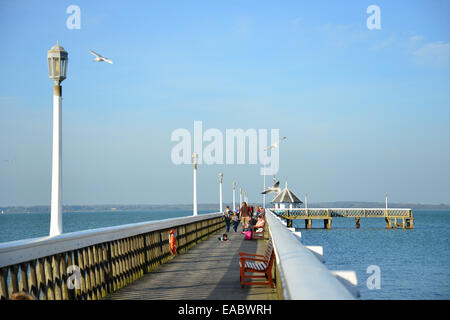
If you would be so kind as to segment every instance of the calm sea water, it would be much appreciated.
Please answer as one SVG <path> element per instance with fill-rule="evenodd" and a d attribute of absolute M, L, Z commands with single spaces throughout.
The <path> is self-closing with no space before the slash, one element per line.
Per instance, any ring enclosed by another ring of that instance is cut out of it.
<path fill-rule="evenodd" d="M 357 274 L 359 290 L 361 294 L 361 299 L 450 299 L 450 212 L 436 211 L 414 211 L 414 229 L 385 229 L 385 219 L 371 218 L 361 219 L 361 229 L 355 229 L 355 220 L 349 218 L 333 219 L 332 230 L 323 230 L 323 220 L 313 221 L 313 230 L 304 230 L 304 220 L 298 220 L 292 225 L 302 232 L 304 245 L 323 245 L 325 263 L 329 270 L 354 270 Z M 373 273 L 367 273 L 367 268 L 372 265 L 378 266 L 381 271 L 381 288 L 369 290 L 367 284 L 367 280 Z"/>
<path fill-rule="evenodd" d="M 354 219 L 344 218 L 333 220 L 332 230 L 323 230 L 323 220 L 313 221 L 313 230 L 305 230 L 303 220 L 295 221 L 293 226 L 302 232 L 304 245 L 321 245 L 324 249 L 325 264 L 331 270 L 354 270 L 357 274 L 361 299 L 450 299 L 450 212 L 436 211 L 414 211 L 414 229 L 410 230 L 396 229 L 386 230 L 384 219 L 371 218 L 361 219 L 361 228 L 356 230 Z M 100 212 L 90 213 L 84 212 L 63 214 L 64 232 L 69 232 L 111 226 L 192 215 L 190 211 L 162 211 L 160 212 Z M 3 242 L 48 235 L 50 215 L 46 214 L 8 214 L 0 215 L 0 242 Z M 367 272 L 367 268 L 373 264 L 381 269 L 381 288 L 369 290 L 365 282 L 372 275 Z"/>
<path fill-rule="evenodd" d="M 192 211 L 175 210 L 175 211 L 130 212 L 111 211 L 105 212 L 67 212 L 63 213 L 63 229 L 65 233 L 83 230 L 114 226 L 149 221 L 188 216 L 192 215 Z M 15 214 L 0 214 L 0 243 L 10 241 L 39 237 L 48 236 L 50 225 L 50 213 L 44 213 L 22 214 L 19 213 Z M 199 210 L 199 214 L 209 213 L 212 211 L 203 211 Z"/>

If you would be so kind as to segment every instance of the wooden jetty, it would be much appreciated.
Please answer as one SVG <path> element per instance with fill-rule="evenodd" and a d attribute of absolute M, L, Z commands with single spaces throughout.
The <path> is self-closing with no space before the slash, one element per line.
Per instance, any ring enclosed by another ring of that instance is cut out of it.
<path fill-rule="evenodd" d="M 106 299 L 117 300 L 160 300 L 196 299 L 203 300 L 275 300 L 280 298 L 276 288 L 272 289 L 268 286 L 249 286 L 241 289 L 239 275 L 239 257 L 238 252 L 245 252 L 263 254 L 267 244 L 267 240 L 259 240 L 245 241 L 239 226 L 238 232 L 231 231 L 227 233 L 231 241 L 225 242 L 218 241 L 218 237 L 224 233 L 225 229 L 221 230 L 216 234 L 184 253 L 170 260 L 136 282 L 115 292 Z"/>
<path fill-rule="evenodd" d="M 373 208 L 292 208 L 288 209 L 271 209 L 279 217 L 286 219 L 288 227 L 292 227 L 292 219 L 301 219 L 305 220 L 305 229 L 312 229 L 312 220 L 323 220 L 324 229 L 331 229 L 332 225 L 332 219 L 337 218 L 351 218 L 355 219 L 355 224 L 356 228 L 360 228 L 361 218 L 384 218 L 387 229 L 403 228 L 404 229 L 412 229 L 414 220 L 413 214 L 411 209 L 399 209 L 395 208 L 391 209 Z"/>

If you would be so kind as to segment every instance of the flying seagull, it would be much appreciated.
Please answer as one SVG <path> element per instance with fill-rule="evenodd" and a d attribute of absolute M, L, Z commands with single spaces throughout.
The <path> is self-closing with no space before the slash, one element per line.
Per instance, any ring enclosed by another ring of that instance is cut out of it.
<path fill-rule="evenodd" d="M 89 49 L 89 52 L 95 56 L 96 58 L 94 60 L 95 62 L 99 62 L 103 61 L 107 62 L 111 64 L 113 64 L 113 62 L 107 58 L 106 58 L 95 52 Z"/>
<path fill-rule="evenodd" d="M 278 147 L 280 142 L 287 138 L 286 136 L 280 139 L 280 140 L 268 147 L 263 150 L 266 151 L 270 149 Z"/>
<path fill-rule="evenodd" d="M 274 192 L 275 193 L 280 193 L 281 191 L 281 189 L 279 187 L 280 182 L 278 181 L 276 182 L 275 182 L 273 186 L 268 188 L 268 189 L 262 192 L 261 194 L 265 194 Z"/>

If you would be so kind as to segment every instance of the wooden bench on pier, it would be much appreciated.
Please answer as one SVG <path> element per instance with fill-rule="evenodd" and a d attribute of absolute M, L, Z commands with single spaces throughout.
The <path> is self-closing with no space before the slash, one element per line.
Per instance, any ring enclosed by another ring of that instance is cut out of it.
<path fill-rule="evenodd" d="M 264 225 L 265 226 L 261 227 L 252 226 L 252 239 L 264 239 L 264 234 L 266 226 Z M 262 228 L 262 231 L 257 231 L 260 230 L 261 230 Z"/>
<path fill-rule="evenodd" d="M 272 289 L 274 286 L 272 276 L 272 269 L 274 258 L 274 250 L 271 238 L 266 248 L 265 255 L 261 255 L 248 253 L 239 252 L 240 259 L 239 263 L 240 267 L 240 274 L 241 286 L 243 289 L 245 285 L 270 285 Z M 244 281 L 248 278 L 258 278 L 267 279 L 267 281 L 252 281 L 248 282 Z M 259 274 L 254 276 L 254 273 Z M 252 274 L 245 274 L 250 273 Z"/>

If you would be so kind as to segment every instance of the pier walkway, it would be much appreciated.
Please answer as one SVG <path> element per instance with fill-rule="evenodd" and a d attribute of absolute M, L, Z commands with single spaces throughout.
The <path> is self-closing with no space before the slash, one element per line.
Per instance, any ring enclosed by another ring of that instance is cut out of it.
<path fill-rule="evenodd" d="M 279 299 L 276 290 L 266 286 L 248 286 L 241 288 L 239 277 L 239 259 L 238 252 L 246 252 L 263 254 L 267 244 L 267 240 L 258 240 L 244 241 L 240 225 L 237 232 L 232 231 L 227 233 L 232 241 L 222 242 L 217 239 L 224 233 L 225 229 L 221 230 L 215 235 L 211 235 L 207 240 L 203 241 L 188 251 L 177 256 L 168 262 L 160 266 L 152 272 L 144 275 L 141 279 L 113 293 L 104 299 L 121 300 L 125 299 L 138 300 L 153 300 L 158 299 L 171 300 L 175 299 L 228 300 L 270 300 Z"/>

